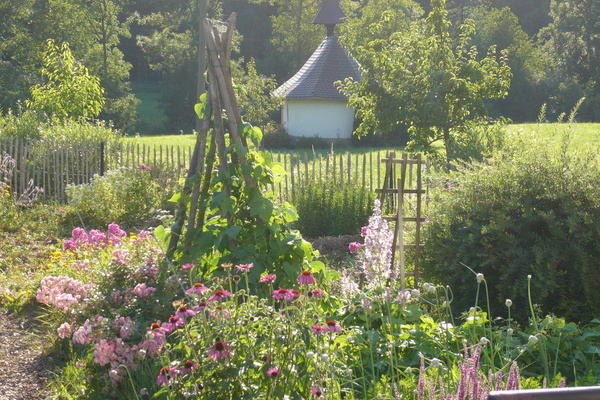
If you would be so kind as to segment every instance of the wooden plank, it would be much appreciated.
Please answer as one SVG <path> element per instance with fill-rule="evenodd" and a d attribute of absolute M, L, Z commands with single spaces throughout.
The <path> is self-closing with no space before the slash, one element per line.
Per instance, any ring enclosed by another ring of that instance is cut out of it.
<path fill-rule="evenodd" d="M 421 154 L 417 154 L 417 160 L 420 162 L 417 164 L 416 179 L 417 190 L 416 197 L 417 195 L 416 206 L 416 217 L 415 240 L 415 244 L 414 273 L 414 286 L 418 288 L 419 270 L 420 265 L 419 260 L 420 256 L 421 228 L 421 213 L 422 193 L 421 158 Z"/>

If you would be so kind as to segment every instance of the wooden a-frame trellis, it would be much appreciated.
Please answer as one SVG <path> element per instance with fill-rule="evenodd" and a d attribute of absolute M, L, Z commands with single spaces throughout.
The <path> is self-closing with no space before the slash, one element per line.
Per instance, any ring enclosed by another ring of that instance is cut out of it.
<path fill-rule="evenodd" d="M 401 158 L 396 158 L 395 152 L 389 152 L 385 158 L 381 160 L 386 166 L 383 188 L 375 190 L 380 194 L 380 202 L 382 210 L 386 209 L 386 200 L 388 200 L 388 209 L 396 210 L 395 215 L 384 216 L 386 220 L 393 223 L 392 259 L 391 264 L 393 268 L 399 268 L 402 290 L 406 288 L 406 276 L 413 276 L 414 287 L 418 287 L 419 273 L 419 258 L 422 247 L 421 238 L 421 227 L 425 220 L 422 214 L 422 204 L 425 192 L 422 183 L 422 166 L 426 163 L 418 153 L 416 158 L 408 158 L 407 154 L 403 153 Z M 414 270 L 410 273 L 406 273 L 405 262 L 405 249 L 414 249 Z M 404 228 L 407 223 L 414 224 L 415 234 L 413 243 L 405 243 Z M 405 215 L 405 208 L 407 197 L 414 201 L 414 215 Z M 406 187 L 412 183 L 413 169 L 416 169 L 415 184 L 411 187 Z M 409 173 L 409 179 L 407 179 L 407 169 Z"/>
<path fill-rule="evenodd" d="M 243 125 L 232 82 L 230 63 L 231 47 L 236 19 L 236 14 L 232 13 L 228 20 L 218 26 L 208 19 L 204 19 L 202 25 L 208 57 L 208 94 L 196 143 L 183 189 L 178 211 L 171 229 L 171 235 L 166 255 L 170 259 L 176 251 L 184 225 L 188 233 L 202 228 L 205 217 L 205 209 L 199 206 L 208 195 L 215 162 L 221 171 L 227 171 L 233 162 L 245 167 L 249 164 L 244 155 L 234 154 L 228 157 L 225 131 L 229 133 L 230 144 L 247 147 L 246 141 L 237 130 Z M 244 173 L 244 183 L 251 188 L 257 184 L 248 173 Z M 212 120 L 212 134 L 207 149 L 207 139 Z M 183 199 L 187 197 L 191 199 L 189 208 Z M 230 188 L 224 187 L 225 192 L 229 193 Z M 184 245 L 189 245 L 189 240 L 185 240 Z M 225 111 L 225 119 L 221 111 Z M 257 216 L 257 223 L 261 222 Z M 232 217 L 227 215 L 227 220 Z"/>

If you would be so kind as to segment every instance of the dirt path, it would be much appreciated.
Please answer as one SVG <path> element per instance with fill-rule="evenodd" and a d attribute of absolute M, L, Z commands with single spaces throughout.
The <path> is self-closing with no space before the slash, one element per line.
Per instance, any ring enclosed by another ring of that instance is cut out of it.
<path fill-rule="evenodd" d="M 44 338 L 34 335 L 33 320 L 27 319 L 23 321 L 0 311 L 0 400 L 32 400 L 45 399 L 51 394 L 47 387 L 55 362 L 52 358 L 45 355 L 43 351 Z"/>

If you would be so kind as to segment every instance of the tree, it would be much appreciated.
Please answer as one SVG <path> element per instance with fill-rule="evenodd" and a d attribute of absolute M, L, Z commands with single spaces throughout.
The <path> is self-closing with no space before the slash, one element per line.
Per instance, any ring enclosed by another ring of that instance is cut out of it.
<path fill-rule="evenodd" d="M 384 132 L 399 123 L 408 124 L 411 137 L 409 144 L 411 148 L 422 147 L 428 152 L 435 141 L 443 140 L 448 161 L 453 159 L 469 130 L 470 121 L 482 121 L 486 116 L 485 100 L 506 97 L 511 75 L 504 53 L 498 60 L 494 47 L 490 48 L 487 55 L 480 59 L 476 48 L 471 43 L 475 28 L 473 21 L 467 20 L 462 26 L 458 44 L 454 47 L 444 0 L 432 0 L 432 10 L 425 20 L 419 20 L 412 23 L 409 30 L 396 32 L 390 38 L 378 36 L 391 16 L 384 14 L 380 23 L 371 26 L 376 37 L 367 44 L 354 50 L 354 55 L 363 68 L 363 82 L 346 81 L 341 88 L 349 96 L 349 105 L 355 108 L 361 122 L 356 134 L 363 135 L 373 131 Z"/>
<path fill-rule="evenodd" d="M 68 42 L 73 53 L 79 55 L 90 46 L 91 42 L 89 37 L 84 34 L 81 21 L 82 16 L 81 9 L 71 0 L 22 0 L 18 1 L 0 1 L 0 108 L 5 111 L 12 108 L 16 108 L 18 103 L 29 96 L 29 87 L 36 83 L 42 82 L 42 78 L 39 74 L 43 63 L 44 52 L 46 48 L 46 40 L 52 38 L 58 43 Z"/>
<path fill-rule="evenodd" d="M 53 40 L 47 40 L 46 51 L 44 55 L 44 65 L 42 69 L 42 75 L 46 77 L 48 81 L 44 84 L 31 87 L 32 101 L 26 101 L 26 105 L 33 109 L 59 119 L 70 118 L 94 118 L 98 116 L 104 103 L 103 91 L 99 78 L 89 74 L 87 68 L 74 59 L 67 43 L 57 46 Z"/>
<path fill-rule="evenodd" d="M 551 11 L 552 23 L 540 32 L 540 37 L 547 57 L 552 61 L 548 84 L 552 93 L 556 99 L 551 106 L 564 110 L 569 104 L 574 104 L 578 97 L 585 96 L 586 101 L 579 113 L 579 117 L 596 121 L 600 120 L 599 104 L 600 100 L 600 0 L 574 0 L 569 2 L 557 1 L 551 1 Z"/>
<path fill-rule="evenodd" d="M 492 101 L 495 113 L 516 121 L 533 121 L 537 118 L 540 108 L 548 100 L 544 97 L 541 85 L 547 65 L 539 48 L 521 27 L 515 14 L 507 7 L 500 9 L 489 7 L 481 7 L 474 10 L 471 14 L 478 28 L 473 40 L 481 52 L 495 45 L 499 56 L 501 51 L 505 50 L 508 57 L 508 63 L 513 76 L 507 98 L 497 99 Z"/>
<path fill-rule="evenodd" d="M 142 16 L 140 22 L 149 31 L 147 35 L 138 35 L 138 44 L 144 52 L 151 69 L 160 72 L 162 76 L 161 89 L 161 106 L 167 117 L 170 129 L 192 129 L 195 123 L 194 114 L 190 113 L 198 99 L 196 95 L 196 85 L 189 82 L 197 82 L 198 76 L 205 71 L 198 71 L 197 57 L 198 51 L 198 0 L 173 0 L 161 5 L 150 14 Z M 216 0 L 209 0 L 208 5 L 208 17 L 221 19 L 221 2 Z"/>
<path fill-rule="evenodd" d="M 130 63 L 124 61 L 124 55 L 118 47 L 122 38 L 130 37 L 129 25 L 132 18 L 119 19 L 124 6 L 124 0 L 80 0 L 85 19 L 83 20 L 86 33 L 93 39 L 93 43 L 88 48 L 84 56 L 84 62 L 92 73 L 100 77 L 101 83 L 106 93 L 106 102 L 101 117 L 112 120 L 118 128 L 125 130 L 132 130 L 136 123 L 136 108 L 139 102 L 131 92 L 129 81 L 129 72 L 132 67 Z"/>

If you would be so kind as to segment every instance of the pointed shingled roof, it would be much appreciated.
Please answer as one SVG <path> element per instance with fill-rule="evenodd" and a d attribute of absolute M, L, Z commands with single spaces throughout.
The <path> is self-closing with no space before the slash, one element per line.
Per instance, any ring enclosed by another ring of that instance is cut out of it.
<path fill-rule="evenodd" d="M 290 99 L 315 99 L 338 100 L 347 100 L 346 96 L 338 91 L 333 83 L 351 77 L 356 80 L 362 79 L 359 69 L 359 65 L 340 44 L 336 36 L 330 36 L 323 41 L 300 70 L 291 78 L 273 92 L 274 96 Z"/>

